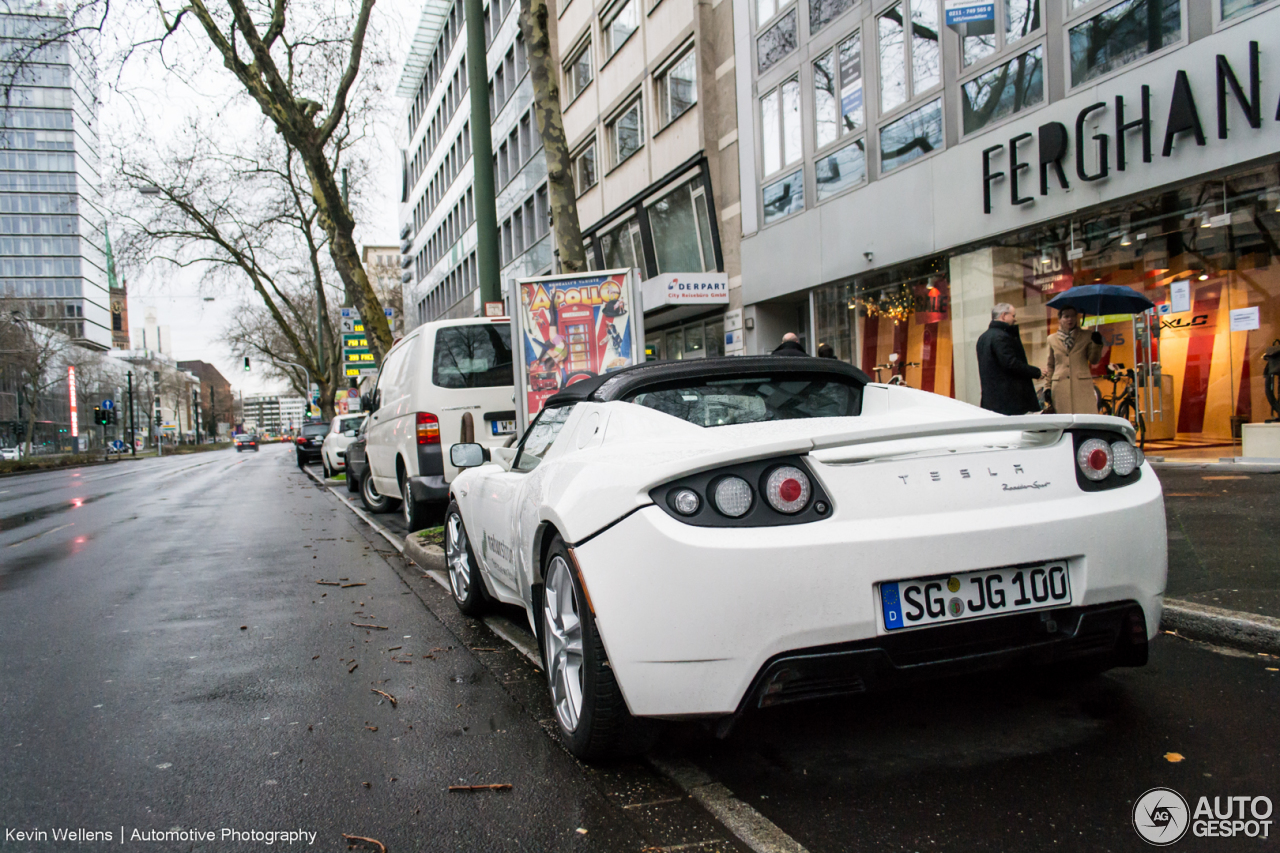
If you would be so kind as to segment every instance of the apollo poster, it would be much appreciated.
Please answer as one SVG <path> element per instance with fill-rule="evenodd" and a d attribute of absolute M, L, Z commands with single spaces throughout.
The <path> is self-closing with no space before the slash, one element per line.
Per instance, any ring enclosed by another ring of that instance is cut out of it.
<path fill-rule="evenodd" d="M 522 432 L 552 395 L 572 384 L 637 363 L 642 358 L 643 324 L 641 303 L 636 275 L 630 270 L 613 270 L 578 274 L 519 279 L 514 282 L 518 297 L 517 328 L 522 405 L 518 407 L 519 428 Z"/>

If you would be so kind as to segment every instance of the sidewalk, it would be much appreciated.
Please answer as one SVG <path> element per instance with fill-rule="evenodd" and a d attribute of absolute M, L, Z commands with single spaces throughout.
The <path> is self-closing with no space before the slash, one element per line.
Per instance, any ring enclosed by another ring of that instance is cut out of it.
<path fill-rule="evenodd" d="M 1169 571 L 1164 626 L 1185 635 L 1251 648 L 1280 652 L 1280 466 L 1239 463 L 1200 464 L 1189 462 L 1161 465 L 1156 469 L 1165 493 L 1169 556 Z"/>

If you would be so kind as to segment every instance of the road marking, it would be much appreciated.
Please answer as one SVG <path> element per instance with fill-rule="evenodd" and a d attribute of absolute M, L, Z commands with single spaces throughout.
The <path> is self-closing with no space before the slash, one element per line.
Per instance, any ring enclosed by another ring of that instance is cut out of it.
<path fill-rule="evenodd" d="M 70 523 L 58 526 L 26 538 L 11 543 L 5 546 L 11 548 L 23 544 L 74 525 L 74 523 Z"/>
<path fill-rule="evenodd" d="M 807 849 L 751 806 L 735 797 L 729 789 L 717 782 L 694 764 L 685 760 L 649 758 L 649 764 L 695 799 L 739 839 L 756 853 L 808 853 Z M 489 629 L 511 645 L 541 671 L 541 662 L 536 647 L 523 637 L 520 629 L 503 616 L 487 616 L 482 620 Z M 403 542 L 398 543 L 393 535 L 334 489 L 325 486 L 325 491 L 332 494 L 403 553 Z M 448 579 L 440 570 L 429 570 L 424 573 L 452 595 Z M 324 484 L 309 469 L 303 468 L 316 483 Z"/>

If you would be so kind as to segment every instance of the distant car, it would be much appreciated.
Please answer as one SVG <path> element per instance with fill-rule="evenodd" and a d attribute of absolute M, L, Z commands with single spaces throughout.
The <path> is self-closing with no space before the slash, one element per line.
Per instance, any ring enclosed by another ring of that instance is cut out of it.
<path fill-rule="evenodd" d="M 345 470 L 345 456 L 348 445 L 354 441 L 365 418 L 363 414 L 336 416 L 330 424 L 330 428 L 322 443 L 321 459 L 325 477 L 330 478 Z"/>
<path fill-rule="evenodd" d="M 21 457 L 21 450 L 17 447 L 4 447 L 0 449 L 0 460 L 7 461 L 18 461 Z"/>
<path fill-rule="evenodd" d="M 259 450 L 259 442 L 258 437 L 254 434 L 247 433 L 245 434 L 240 434 L 235 437 L 235 446 L 238 453 L 244 450 L 252 450 L 256 452 Z"/>
<path fill-rule="evenodd" d="M 297 455 L 297 464 L 301 468 L 308 462 L 320 460 L 322 453 L 323 440 L 329 429 L 329 425 L 325 423 L 313 423 L 303 425 L 294 441 Z"/>
<path fill-rule="evenodd" d="M 1120 418 L 1084 414 L 1005 416 L 906 386 L 871 383 L 862 371 L 832 359 L 745 357 L 641 364 L 577 383 L 551 397 L 515 448 L 455 443 L 450 460 L 464 470 L 451 482 L 444 551 L 453 595 L 461 611 L 473 616 L 494 600 L 523 607 L 540 643 L 556 719 L 569 751 L 583 759 L 601 758 L 642 745 L 657 719 L 720 718 L 727 724 L 750 709 L 1004 667 L 1057 664 L 1076 673 L 1143 664 L 1159 627 L 1168 558 L 1161 483 L 1144 460 L 1132 424 Z"/>

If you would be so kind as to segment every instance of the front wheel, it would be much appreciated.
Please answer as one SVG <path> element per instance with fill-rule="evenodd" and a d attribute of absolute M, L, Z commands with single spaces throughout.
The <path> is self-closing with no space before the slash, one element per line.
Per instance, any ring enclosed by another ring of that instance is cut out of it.
<path fill-rule="evenodd" d="M 462 613 L 471 616 L 479 616 L 488 609 L 491 601 L 478 569 L 456 500 L 450 503 L 446 514 L 445 529 L 445 554 L 450 586 L 455 602 Z"/>
<path fill-rule="evenodd" d="M 358 478 L 354 476 L 354 472 L 348 467 L 346 474 L 347 489 L 349 493 L 357 493 L 360 488 L 360 482 Z"/>
<path fill-rule="evenodd" d="M 324 480 L 333 477 L 332 471 L 328 464 L 327 456 L 322 453 L 322 471 Z"/>
<path fill-rule="evenodd" d="M 551 696 L 561 736 L 570 752 L 586 761 L 609 759 L 645 751 L 656 739 L 658 728 L 656 721 L 634 718 L 627 709 L 596 627 L 585 593 L 573 565 L 573 559 L 563 541 L 557 537 L 550 547 L 543 588 L 541 622 L 542 643 Z"/>
<path fill-rule="evenodd" d="M 372 471 L 370 469 L 361 481 L 360 488 L 360 494 L 363 505 L 372 513 L 383 513 L 393 509 L 394 500 L 379 493 L 373 481 Z"/>

